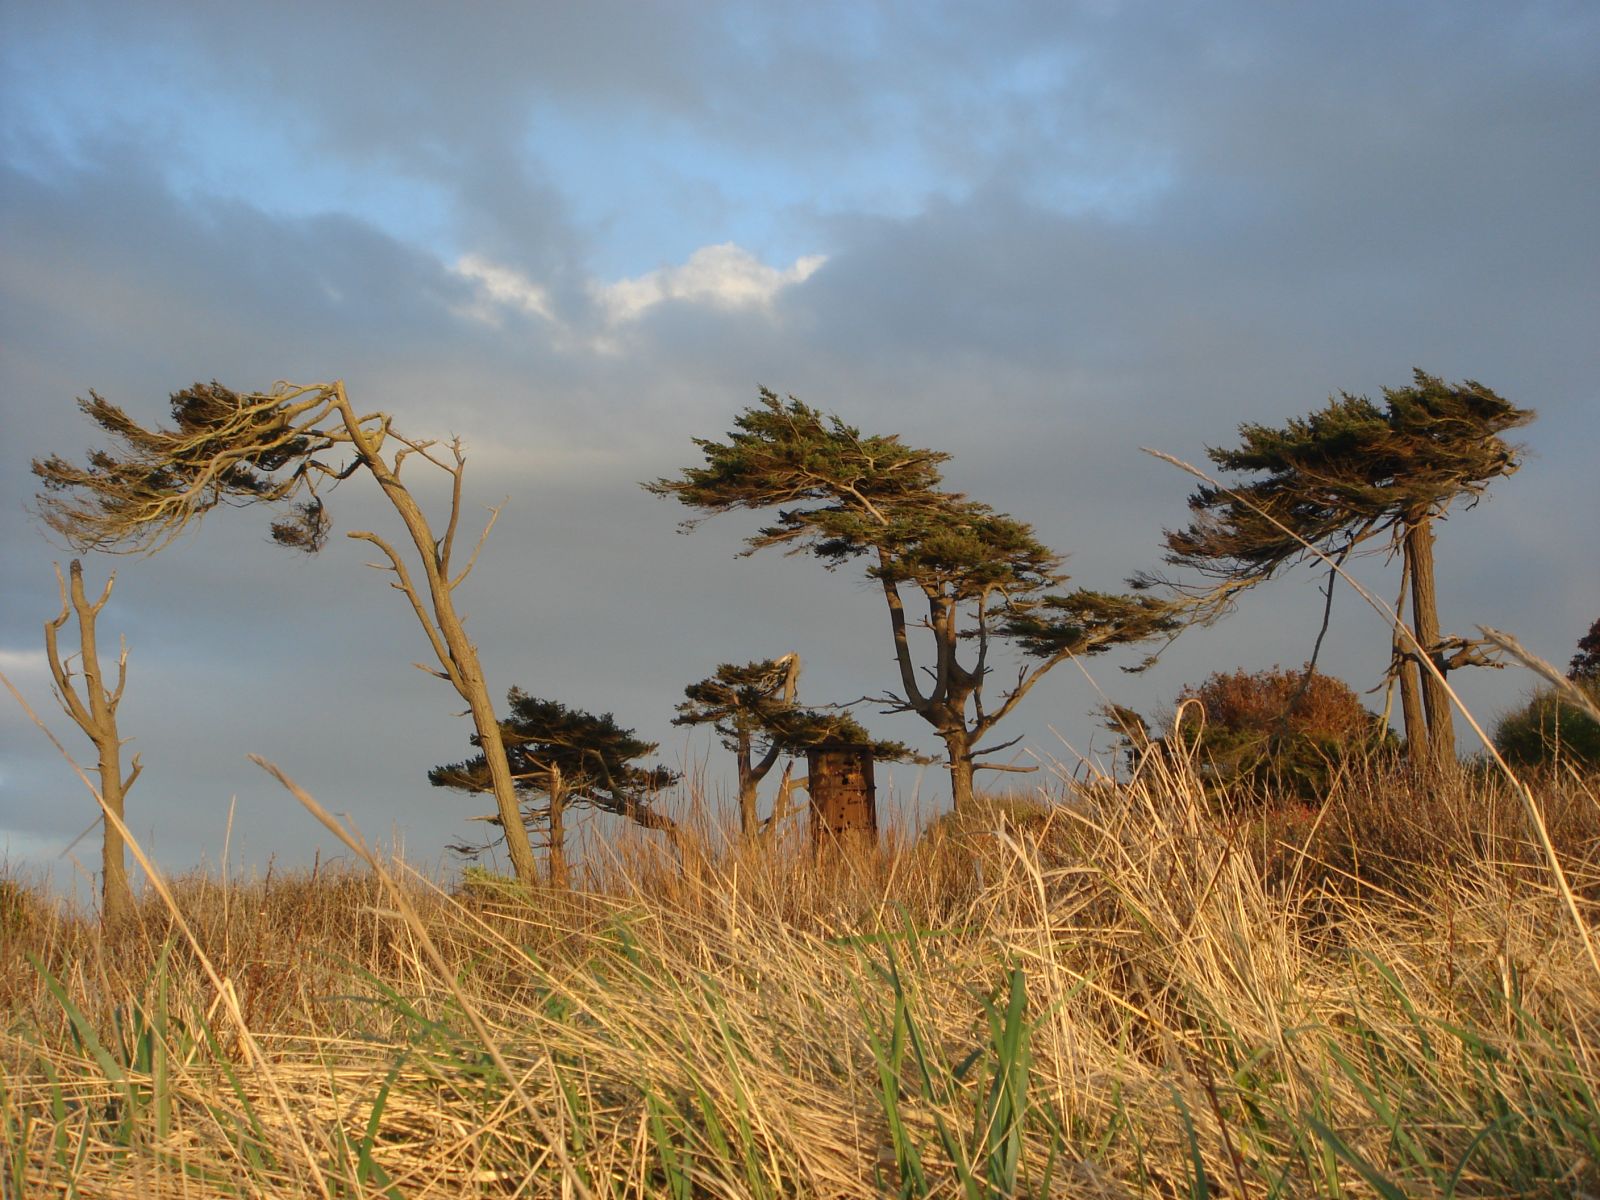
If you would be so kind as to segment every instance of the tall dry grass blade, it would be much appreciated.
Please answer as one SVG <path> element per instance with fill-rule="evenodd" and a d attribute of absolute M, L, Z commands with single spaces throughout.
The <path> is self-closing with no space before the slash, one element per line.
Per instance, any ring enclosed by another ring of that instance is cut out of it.
<path fill-rule="evenodd" d="M 1600 704 L 1550 663 L 1529 651 L 1512 635 L 1490 627 L 1479 625 L 1478 629 L 1490 642 L 1548 681 L 1564 698 L 1583 710 L 1596 721 L 1600 721 Z"/>
<path fill-rule="evenodd" d="M 481 1043 L 515 1095 L 532 1126 L 560 1163 L 567 1185 L 583 1200 L 592 1200 L 592 1193 L 569 1156 L 564 1140 L 551 1130 L 506 1060 L 481 1013 L 467 997 L 405 890 L 386 869 L 361 837 L 332 816 L 320 803 L 275 765 L 260 755 L 246 756 L 274 777 L 299 803 L 375 873 L 431 963 L 472 1026 Z"/>
<path fill-rule="evenodd" d="M 163 877 L 120 816 L 108 806 L 85 772 L 35 712 L 4 672 L 0 672 L 0 680 L 30 719 L 56 748 L 99 805 L 105 820 L 112 823 L 188 942 L 199 964 L 236 1025 L 240 1041 L 264 1081 L 299 1148 L 324 1200 L 334 1200 L 317 1166 L 318 1161 L 305 1137 L 265 1056 L 250 1029 L 231 982 L 223 977 L 205 951 Z"/>

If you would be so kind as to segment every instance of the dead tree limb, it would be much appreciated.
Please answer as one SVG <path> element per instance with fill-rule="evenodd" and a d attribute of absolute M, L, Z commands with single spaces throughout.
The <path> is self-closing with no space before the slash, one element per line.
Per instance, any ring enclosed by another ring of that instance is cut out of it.
<path fill-rule="evenodd" d="M 125 796 L 143 768 L 136 754 L 126 775 L 122 772 L 117 713 L 125 688 L 128 654 L 125 640 L 120 646 L 115 687 L 107 688 L 98 653 L 96 620 L 112 594 L 115 574 L 110 575 L 98 600 L 90 603 L 85 590 L 81 561 L 74 559 L 69 568 L 70 583 L 63 578 L 58 564 L 55 569 L 62 605 L 60 614 L 44 626 L 46 652 L 59 704 L 97 747 L 100 799 L 117 820 L 103 822 L 102 851 L 102 918 L 108 926 L 123 921 L 132 911 L 133 897 L 127 873 L 125 849 L 121 829 L 125 819 Z M 77 623 L 83 695 L 73 685 L 70 658 L 62 658 L 57 635 L 75 614 Z"/>
<path fill-rule="evenodd" d="M 241 394 L 216 384 L 199 384 L 171 396 L 174 429 L 147 429 L 94 392 L 80 406 L 117 444 L 117 449 L 93 451 L 83 467 L 54 455 L 32 463 L 47 492 L 39 497 L 42 519 L 77 549 L 146 553 L 158 551 L 220 504 L 287 503 L 301 497 L 290 518 L 273 524 L 272 535 L 280 544 L 313 552 L 325 543 L 329 527 L 319 489 L 330 488 L 364 470 L 375 480 L 405 527 L 416 553 L 410 569 L 397 547 L 375 533 L 361 530 L 350 535 L 377 546 L 427 636 L 442 675 L 467 703 L 488 767 L 512 862 L 518 878 L 531 885 L 536 879 L 535 861 L 477 650 L 468 636 L 451 594 L 472 569 L 477 549 L 458 573 L 451 564 L 461 514 L 465 458 L 458 440 L 448 444 L 449 456 L 434 451 L 435 443 L 409 439 L 394 431 L 389 414 L 356 412 L 341 381 L 305 385 L 277 384 L 269 393 Z M 403 463 L 413 455 L 451 476 L 451 500 L 444 536 L 436 538 L 425 513 L 401 478 Z M 347 463 L 323 461 L 329 454 L 354 453 Z M 386 441 L 397 446 L 388 460 L 383 455 Z"/>

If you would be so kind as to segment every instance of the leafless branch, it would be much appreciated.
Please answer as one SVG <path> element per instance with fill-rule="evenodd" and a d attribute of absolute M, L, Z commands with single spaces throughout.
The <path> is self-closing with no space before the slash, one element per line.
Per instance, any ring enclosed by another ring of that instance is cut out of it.
<path fill-rule="evenodd" d="M 444 638 L 423 603 L 404 561 L 390 543 L 381 536 L 371 531 L 352 531 L 347 536 L 354 540 L 369 542 L 379 549 L 390 561 L 390 568 L 398 578 L 390 584 L 405 595 L 425 633 L 435 654 L 446 673 L 443 677 L 447 679 L 460 690 L 464 685 Z M 384 569 L 381 564 L 368 564 L 376 569 Z"/>
<path fill-rule="evenodd" d="M 472 550 L 467 563 L 460 573 L 450 580 L 448 586 L 452 591 L 463 583 L 471 573 L 485 544 L 505 505 L 509 498 L 500 505 L 492 507 L 488 510 L 490 515 Z M 448 564 L 448 548 L 443 556 L 445 565 Z"/>

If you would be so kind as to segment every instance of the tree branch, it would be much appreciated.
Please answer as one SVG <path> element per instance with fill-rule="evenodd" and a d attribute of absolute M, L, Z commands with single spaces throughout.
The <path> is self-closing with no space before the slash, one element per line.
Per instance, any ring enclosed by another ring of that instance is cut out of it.
<path fill-rule="evenodd" d="M 505 505 L 509 498 L 500 505 L 492 507 L 488 510 L 490 515 L 471 552 L 468 562 L 461 572 L 447 583 L 452 592 L 463 583 L 471 573 L 486 542 Z M 447 570 L 449 553 L 448 547 L 444 554 L 444 564 Z M 455 520 L 452 516 L 452 527 Z"/>
<path fill-rule="evenodd" d="M 909 710 L 921 713 L 927 708 L 929 701 L 922 694 L 916 683 L 915 666 L 910 653 L 904 608 L 897 586 L 887 573 L 880 577 L 889 611 L 897 662 Z M 880 547 L 879 552 L 880 564 L 886 571 L 889 565 L 887 552 Z"/>
<path fill-rule="evenodd" d="M 390 585 L 405 595 L 425 633 L 436 656 L 447 674 L 442 675 L 460 691 L 464 689 L 465 683 L 441 633 L 422 602 L 404 562 L 392 545 L 379 535 L 370 531 L 353 531 L 346 535 L 352 539 L 371 543 L 387 556 L 391 564 L 390 568 L 399 579 Z M 381 564 L 367 564 L 377 569 L 383 569 Z"/>

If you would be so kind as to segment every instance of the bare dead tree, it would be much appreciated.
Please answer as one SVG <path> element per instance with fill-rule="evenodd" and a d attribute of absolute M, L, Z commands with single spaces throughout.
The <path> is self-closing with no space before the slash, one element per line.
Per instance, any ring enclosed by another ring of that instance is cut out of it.
<path fill-rule="evenodd" d="M 122 772 L 117 713 L 124 691 L 128 653 L 125 641 L 120 646 L 115 687 L 107 688 L 98 653 L 96 620 L 112 594 L 115 575 L 110 575 L 98 600 L 91 603 L 85 591 L 81 561 L 74 559 L 69 567 L 70 585 L 57 566 L 55 570 L 62 603 L 60 615 L 44 624 L 45 646 L 59 704 L 97 747 L 100 801 L 117 820 L 103 820 L 102 853 L 102 917 L 107 925 L 119 923 L 132 912 L 133 898 L 128 878 L 124 842 L 120 829 L 125 820 L 125 796 L 143 769 L 136 754 L 126 775 Z M 61 657 L 57 636 L 74 614 L 77 620 L 79 651 L 76 656 Z M 83 677 L 82 697 L 72 682 L 71 657 L 78 657 Z"/>
<path fill-rule="evenodd" d="M 319 492 L 365 470 L 377 483 L 403 523 L 414 548 L 419 580 L 395 545 L 375 531 L 355 531 L 347 535 L 375 546 L 384 561 L 373 565 L 394 575 L 391 585 L 405 596 L 428 640 L 438 666 L 415 665 L 450 684 L 466 702 L 488 766 L 513 866 L 519 879 L 534 883 L 537 869 L 478 654 L 455 607 L 454 593 L 469 576 L 499 512 L 495 508 L 463 566 L 454 559 L 461 516 L 465 457 L 458 439 L 444 445 L 400 436 L 386 412 L 357 413 L 341 381 L 306 385 L 278 384 L 266 393 L 239 394 L 218 384 L 197 384 L 170 397 L 175 429 L 147 429 L 94 392 L 79 407 L 119 445 L 116 451 L 95 450 L 82 467 L 55 456 L 32 463 L 47 492 L 39 497 L 44 521 L 77 549 L 152 553 L 162 548 L 220 504 L 294 503 L 291 516 L 271 525 L 276 542 L 313 553 L 325 544 L 330 524 Z M 438 536 L 400 474 L 409 458 L 418 458 L 449 476 L 451 501 L 443 536 Z M 329 463 L 324 454 L 351 453 L 348 462 Z M 388 459 L 382 454 L 386 443 L 396 447 Z"/>

